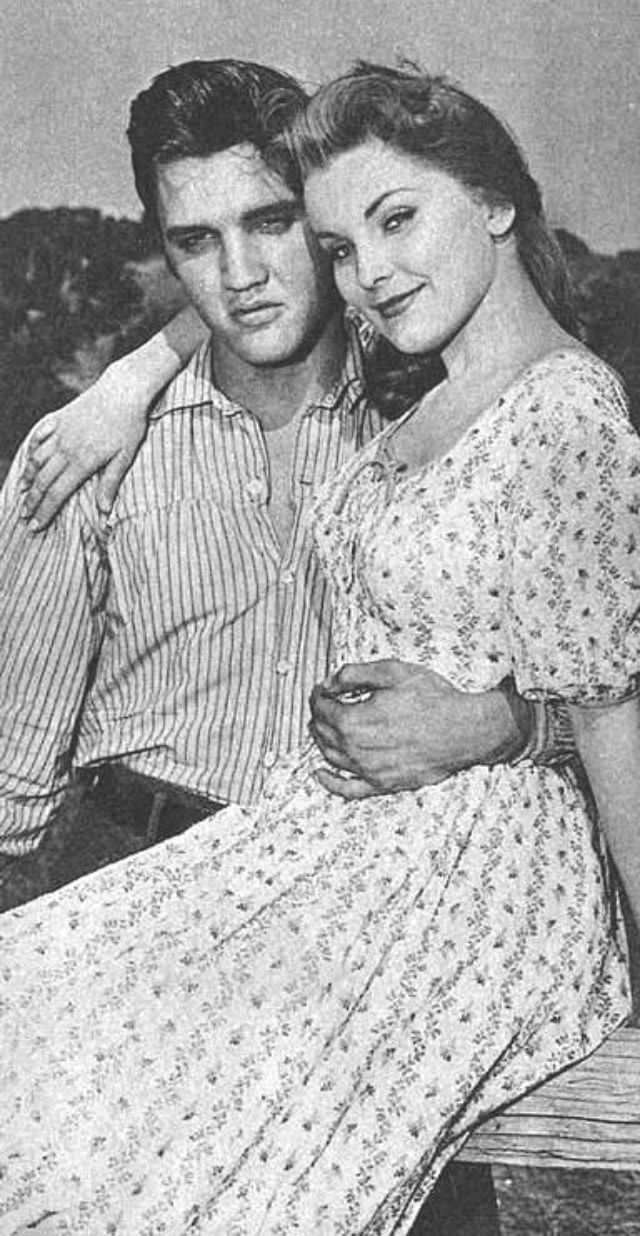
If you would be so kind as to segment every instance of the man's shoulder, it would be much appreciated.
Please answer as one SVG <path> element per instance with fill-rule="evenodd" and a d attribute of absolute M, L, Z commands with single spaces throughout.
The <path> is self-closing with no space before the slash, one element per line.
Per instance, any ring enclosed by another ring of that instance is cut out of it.
<path fill-rule="evenodd" d="M 212 364 L 212 344 L 211 337 L 207 337 L 202 343 L 187 363 L 175 376 L 165 388 L 150 410 L 149 415 L 150 429 L 157 422 L 168 416 L 183 411 L 219 404 L 223 397 L 214 382 Z"/>

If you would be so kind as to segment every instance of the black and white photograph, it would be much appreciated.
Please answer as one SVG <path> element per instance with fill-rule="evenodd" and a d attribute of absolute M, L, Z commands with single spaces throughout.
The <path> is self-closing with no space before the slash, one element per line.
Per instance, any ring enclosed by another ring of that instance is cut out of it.
<path fill-rule="evenodd" d="M 640 11 L 635 0 L 442 0 L 234 0 L 4 0 L 0 211 L 0 1236 L 640 1236 Z"/>

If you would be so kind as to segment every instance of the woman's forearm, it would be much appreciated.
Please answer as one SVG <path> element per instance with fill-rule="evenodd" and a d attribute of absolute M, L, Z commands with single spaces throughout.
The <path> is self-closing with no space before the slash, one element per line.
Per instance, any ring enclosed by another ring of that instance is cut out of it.
<path fill-rule="evenodd" d="M 124 374 L 128 381 L 134 380 L 137 389 L 142 388 L 150 401 L 179 371 L 209 332 L 193 306 L 187 306 L 144 343 L 109 366 L 105 374 L 117 375 L 119 382 Z"/>
<path fill-rule="evenodd" d="M 637 925 L 640 927 L 640 699 L 636 697 L 611 707 L 588 708 L 572 706 L 570 710 L 578 749 L 587 773 L 597 806 L 604 834 L 615 862 Z"/>

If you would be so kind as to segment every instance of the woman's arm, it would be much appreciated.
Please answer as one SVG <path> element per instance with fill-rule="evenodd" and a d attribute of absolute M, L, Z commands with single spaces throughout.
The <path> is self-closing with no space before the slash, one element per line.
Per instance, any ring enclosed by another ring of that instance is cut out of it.
<path fill-rule="evenodd" d="M 636 924 L 640 929 L 640 698 L 634 697 L 620 704 L 608 707 L 570 707 L 577 745 L 593 791 L 603 830 L 624 887 Z"/>
<path fill-rule="evenodd" d="M 129 467 L 146 432 L 148 410 L 155 397 L 185 363 L 208 332 L 194 308 L 187 307 L 139 348 L 110 365 L 93 385 L 65 407 L 44 417 L 32 432 L 23 477 L 23 514 L 35 531 L 47 526 L 67 499 L 83 482 L 100 469 L 104 469 L 98 488 L 98 502 L 103 509 L 110 510 L 122 479 Z"/>

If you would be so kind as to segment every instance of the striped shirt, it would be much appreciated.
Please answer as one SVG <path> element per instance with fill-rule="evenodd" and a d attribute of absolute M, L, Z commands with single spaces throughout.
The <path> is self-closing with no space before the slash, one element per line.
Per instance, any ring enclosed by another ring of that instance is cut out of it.
<path fill-rule="evenodd" d="M 313 553 L 307 516 L 316 488 L 381 428 L 380 418 L 363 396 L 360 345 L 353 335 L 342 377 L 325 399 L 300 413 L 290 475 L 294 520 L 288 544 L 281 549 L 269 513 L 270 476 L 265 436 L 258 418 L 225 398 L 212 382 L 210 346 L 205 343 L 151 413 L 149 432 L 108 516 L 98 513 L 95 480 L 87 483 L 43 534 L 32 535 L 19 518 L 19 481 L 25 449 L 17 456 L 0 501 L 0 851 L 21 854 L 34 847 L 74 768 L 112 760 L 219 801 L 252 802 L 275 759 L 305 740 L 309 691 L 328 671 L 331 629 L 328 591 Z"/>

